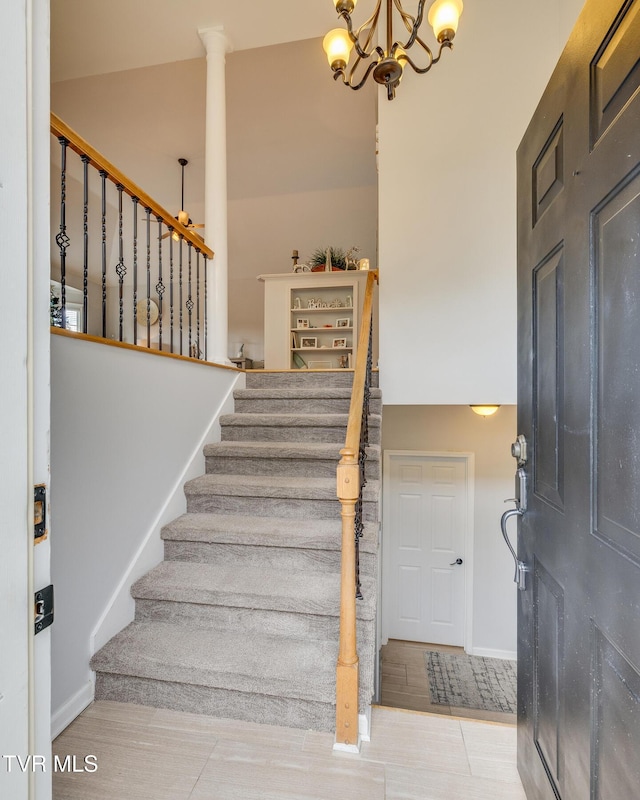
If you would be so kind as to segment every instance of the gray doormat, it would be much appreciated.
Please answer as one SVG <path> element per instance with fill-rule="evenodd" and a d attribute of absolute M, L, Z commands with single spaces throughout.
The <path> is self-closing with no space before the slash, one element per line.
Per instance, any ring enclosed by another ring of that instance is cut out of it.
<path fill-rule="evenodd" d="M 517 677 L 516 662 L 507 660 L 446 653 L 434 651 L 425 651 L 425 658 L 432 703 L 510 713 L 516 713 L 517 705 Z"/>

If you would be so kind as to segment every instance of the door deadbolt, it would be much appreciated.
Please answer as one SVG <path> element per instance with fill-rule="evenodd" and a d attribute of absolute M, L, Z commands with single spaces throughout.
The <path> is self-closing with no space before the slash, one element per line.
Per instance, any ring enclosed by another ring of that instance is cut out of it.
<path fill-rule="evenodd" d="M 523 434 L 519 434 L 515 442 L 512 443 L 511 448 L 511 454 L 517 460 L 519 468 L 527 463 L 528 457 L 528 444 L 526 438 Z"/>

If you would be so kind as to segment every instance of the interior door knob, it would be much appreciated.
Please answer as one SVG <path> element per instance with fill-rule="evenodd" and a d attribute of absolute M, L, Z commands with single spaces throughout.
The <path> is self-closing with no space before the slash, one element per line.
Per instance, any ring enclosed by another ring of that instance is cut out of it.
<path fill-rule="evenodd" d="M 451 566 L 456 565 L 462 565 L 463 563 L 463 559 L 461 558 L 457 558 L 455 561 L 450 563 Z"/>

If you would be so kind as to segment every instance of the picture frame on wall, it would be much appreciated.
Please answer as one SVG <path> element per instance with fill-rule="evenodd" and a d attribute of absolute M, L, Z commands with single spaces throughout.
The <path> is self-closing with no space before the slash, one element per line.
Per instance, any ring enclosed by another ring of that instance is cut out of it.
<path fill-rule="evenodd" d="M 317 348 L 317 337 L 302 336 L 300 339 L 300 347 L 306 349 L 313 349 Z"/>

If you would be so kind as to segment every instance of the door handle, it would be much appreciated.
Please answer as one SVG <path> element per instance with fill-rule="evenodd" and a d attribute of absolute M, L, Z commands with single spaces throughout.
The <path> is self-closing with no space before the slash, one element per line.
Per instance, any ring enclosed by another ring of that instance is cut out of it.
<path fill-rule="evenodd" d="M 463 559 L 461 558 L 457 558 L 455 561 L 450 563 L 451 566 L 456 565 L 462 565 L 463 563 Z"/>
<path fill-rule="evenodd" d="M 504 512 L 501 518 L 501 531 L 504 539 L 514 560 L 515 566 L 514 582 L 517 584 L 519 590 L 524 591 L 526 588 L 526 574 L 529 570 L 523 561 L 519 560 L 516 552 L 510 540 L 507 529 L 508 520 L 513 516 L 523 517 L 524 511 L 517 507 Z"/>

